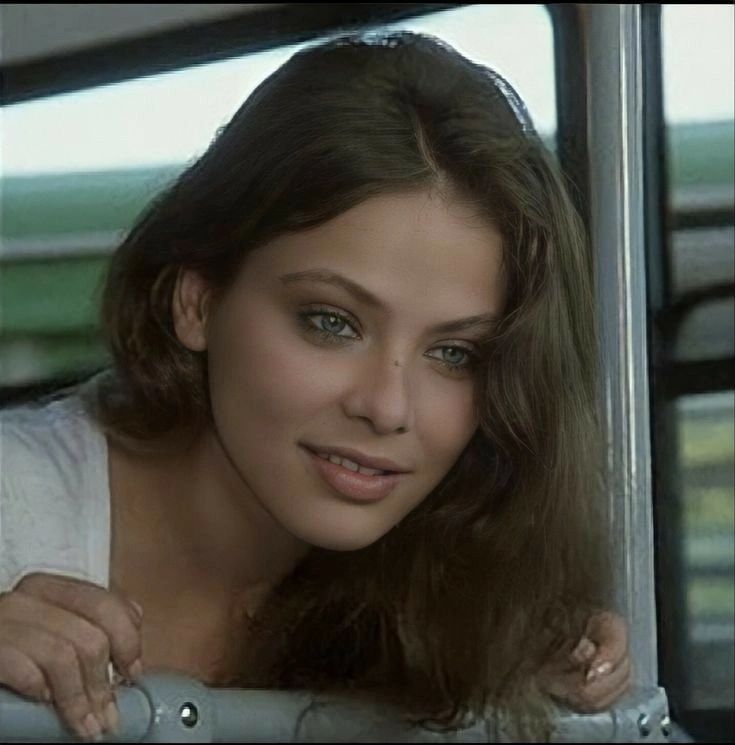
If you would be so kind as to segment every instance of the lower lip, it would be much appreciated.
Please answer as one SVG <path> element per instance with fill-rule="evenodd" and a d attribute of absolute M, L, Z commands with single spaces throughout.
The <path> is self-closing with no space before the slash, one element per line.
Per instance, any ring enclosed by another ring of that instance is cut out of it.
<path fill-rule="evenodd" d="M 327 484 L 342 495 L 363 502 L 374 502 L 385 498 L 393 491 L 403 474 L 398 473 L 387 475 L 369 475 L 351 471 L 344 467 L 322 458 L 306 448 L 304 448 L 320 475 Z"/>

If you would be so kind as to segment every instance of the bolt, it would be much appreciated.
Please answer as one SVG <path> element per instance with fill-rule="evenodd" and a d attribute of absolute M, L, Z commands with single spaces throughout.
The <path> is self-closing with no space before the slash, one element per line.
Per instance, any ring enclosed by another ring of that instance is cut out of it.
<path fill-rule="evenodd" d="M 672 730 L 671 721 L 668 715 L 663 715 L 660 722 L 661 730 L 663 736 L 668 738 L 671 734 Z"/>
<path fill-rule="evenodd" d="M 193 703 L 186 702 L 180 709 L 179 713 L 181 721 L 186 727 L 192 728 L 198 723 L 198 712 L 196 707 Z"/>
<path fill-rule="evenodd" d="M 651 731 L 650 728 L 650 720 L 648 714 L 642 713 L 639 717 L 637 722 L 639 731 L 642 737 L 648 737 Z"/>

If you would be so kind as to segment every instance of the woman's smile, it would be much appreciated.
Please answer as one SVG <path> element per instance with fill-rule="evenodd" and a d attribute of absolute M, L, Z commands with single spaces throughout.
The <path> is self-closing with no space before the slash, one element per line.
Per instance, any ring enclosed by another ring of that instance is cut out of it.
<path fill-rule="evenodd" d="M 326 484 L 342 496 L 357 500 L 361 502 L 375 502 L 386 498 L 406 475 L 401 473 L 380 471 L 375 469 L 366 469 L 347 459 L 342 459 L 334 455 L 319 454 L 303 447 L 315 471 Z"/>

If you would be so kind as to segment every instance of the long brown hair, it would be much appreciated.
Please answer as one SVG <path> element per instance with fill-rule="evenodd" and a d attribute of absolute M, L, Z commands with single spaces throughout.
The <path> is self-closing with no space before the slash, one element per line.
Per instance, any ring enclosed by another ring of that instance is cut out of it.
<path fill-rule="evenodd" d="M 176 429 L 197 429 L 211 419 L 204 355 L 189 352 L 175 337 L 171 314 L 172 291 L 180 268 L 193 268 L 224 292 L 246 253 L 281 234 L 319 225 L 374 195 L 448 185 L 501 229 L 509 288 L 506 312 L 485 347 L 477 381 L 480 427 L 441 484 L 409 515 L 376 543 L 348 554 L 316 548 L 273 592 L 251 623 L 255 640 L 242 660 L 242 672 L 230 685 L 354 692 L 399 704 L 417 720 L 454 728 L 492 705 L 537 736 L 547 736 L 548 714 L 535 680 L 540 667 L 567 642 L 581 637 L 590 613 L 611 603 L 611 574 L 603 508 L 605 492 L 603 446 L 596 407 L 597 345 L 592 261 L 583 229 L 557 167 L 536 134 L 519 99 L 502 78 L 431 37 L 407 33 L 347 35 L 299 52 L 255 90 L 203 155 L 148 207 L 113 257 L 104 291 L 102 317 L 115 371 L 101 390 L 97 417 L 109 431 L 143 444 Z"/>

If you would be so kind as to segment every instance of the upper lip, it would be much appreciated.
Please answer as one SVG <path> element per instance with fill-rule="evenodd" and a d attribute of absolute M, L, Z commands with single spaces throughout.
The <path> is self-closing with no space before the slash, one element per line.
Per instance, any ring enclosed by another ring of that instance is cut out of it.
<path fill-rule="evenodd" d="M 368 456 L 361 452 L 353 449 L 340 447 L 322 446 L 305 444 L 305 447 L 315 453 L 320 454 L 334 455 L 351 460 L 361 466 L 375 469 L 400 473 L 409 473 L 411 470 L 400 465 L 389 459 L 381 457 Z"/>

